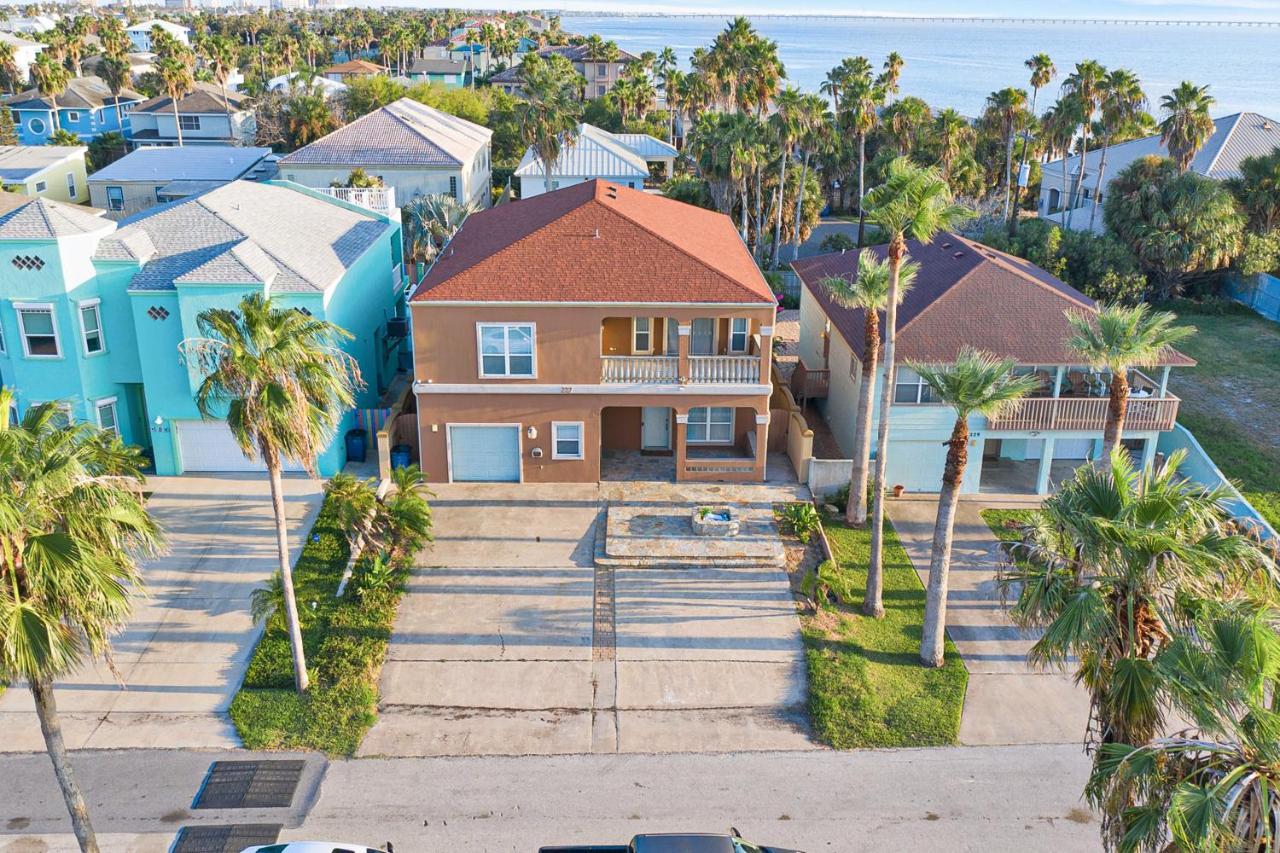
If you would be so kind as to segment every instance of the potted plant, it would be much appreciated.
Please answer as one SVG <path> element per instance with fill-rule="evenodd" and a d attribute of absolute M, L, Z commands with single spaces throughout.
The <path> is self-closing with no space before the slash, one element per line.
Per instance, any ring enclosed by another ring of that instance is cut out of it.
<path fill-rule="evenodd" d="M 905 491 L 905 486 L 902 484 L 895 484 L 893 487 L 893 496 L 896 498 L 900 498 Z"/>

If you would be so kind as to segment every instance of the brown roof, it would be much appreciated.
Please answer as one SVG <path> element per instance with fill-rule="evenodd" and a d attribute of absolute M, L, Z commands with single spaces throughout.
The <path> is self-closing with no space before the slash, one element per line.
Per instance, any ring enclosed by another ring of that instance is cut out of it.
<path fill-rule="evenodd" d="M 342 74 L 377 74 L 385 72 L 388 68 L 363 59 L 355 59 L 331 66 L 323 70 L 323 74 L 337 73 Z"/>
<path fill-rule="evenodd" d="M 1026 364 L 1071 364 L 1079 361 L 1067 345 L 1072 332 L 1065 314 L 1070 310 L 1095 311 L 1094 301 L 1034 264 L 951 233 L 943 233 L 927 244 L 908 240 L 909 257 L 921 265 L 913 289 L 907 293 L 898 310 L 897 356 L 901 359 L 935 363 L 953 361 L 963 347 L 973 347 Z M 859 308 L 847 308 L 835 302 L 821 282 L 830 275 L 855 279 L 858 253 L 853 251 L 815 256 L 793 262 L 792 267 L 857 357 L 862 358 L 864 339 L 864 312 Z M 1194 360 L 1171 348 L 1160 364 L 1194 366 Z M 888 252 L 884 245 L 871 249 L 881 258 Z"/>
<path fill-rule="evenodd" d="M 415 301 L 654 303 L 774 303 L 776 299 L 727 216 L 597 179 L 549 193 L 495 207 L 470 216 L 412 296 Z"/>

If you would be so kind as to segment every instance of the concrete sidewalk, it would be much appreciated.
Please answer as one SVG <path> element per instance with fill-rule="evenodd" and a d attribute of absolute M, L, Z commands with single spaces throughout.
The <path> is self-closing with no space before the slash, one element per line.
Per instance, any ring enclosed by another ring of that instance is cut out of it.
<path fill-rule="evenodd" d="M 56 682 L 55 695 L 69 749 L 165 748 L 229 748 L 240 744 L 226 711 L 241 681 L 259 632 L 249 616 L 250 593 L 265 583 L 277 566 L 274 522 L 266 477 L 258 473 L 150 478 L 145 488 L 152 493 L 148 506 L 167 537 L 168 552 L 142 567 L 147 597 L 136 599 L 131 623 L 112 643 L 119 680 L 101 663 Z M 0 751 L 36 751 L 45 749 L 29 690 L 17 683 L 0 696 Z M 299 476 L 286 476 L 285 485 L 292 560 L 296 559 L 322 500 L 322 482 Z"/>
<path fill-rule="evenodd" d="M 947 632 L 959 651 L 970 674 L 960 731 L 960 743 L 971 745 L 1058 743 L 1080 743 L 1084 737 L 1089 714 L 1088 694 L 1065 673 L 1043 671 L 1029 667 L 1026 656 L 1036 637 L 1013 626 L 1001 601 L 995 575 L 1002 559 L 997 540 L 980 514 L 982 508 L 1028 507 L 1028 503 L 1003 503 L 996 499 L 961 499 L 956 518 L 949 582 Z M 937 497 L 919 495 L 890 500 L 886 507 L 898 536 L 926 586 L 937 507 Z"/>

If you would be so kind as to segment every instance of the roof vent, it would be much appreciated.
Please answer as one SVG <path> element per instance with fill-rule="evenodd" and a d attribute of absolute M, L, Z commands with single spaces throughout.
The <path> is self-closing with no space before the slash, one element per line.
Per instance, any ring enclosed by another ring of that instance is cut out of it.
<path fill-rule="evenodd" d="M 951 242 L 945 242 L 941 244 L 941 248 L 943 249 L 947 249 L 951 248 L 952 244 Z"/>
<path fill-rule="evenodd" d="M 953 258 L 960 258 L 964 256 L 966 252 L 960 251 L 956 251 L 958 252 L 953 253 Z"/>
<path fill-rule="evenodd" d="M 595 228 L 594 231 L 593 239 L 599 239 L 600 237 L 600 233 L 599 228 Z"/>

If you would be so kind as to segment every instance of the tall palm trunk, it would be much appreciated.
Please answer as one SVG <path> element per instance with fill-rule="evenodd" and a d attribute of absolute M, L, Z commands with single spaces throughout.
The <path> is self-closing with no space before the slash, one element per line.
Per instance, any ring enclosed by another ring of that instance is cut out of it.
<path fill-rule="evenodd" d="M 551 162 L 544 152 L 539 152 L 544 166 L 544 191 L 548 193 L 552 192 L 552 169 Z"/>
<path fill-rule="evenodd" d="M 301 694 L 309 688 L 309 681 L 293 583 L 292 568 L 290 564 L 280 460 L 274 449 L 263 448 L 263 455 L 268 468 L 273 509 L 275 518 L 279 568 L 281 574 L 287 626 L 294 664 L 296 690 Z"/>
<path fill-rule="evenodd" d="M 1022 187 L 1019 185 L 1014 192 L 1014 211 L 1008 222 L 1008 234 L 1011 239 L 1016 236 L 1018 219 L 1017 210 L 1020 204 Z M 1020 158 L 1019 170 L 1018 174 L 1020 178 L 1023 169 L 1026 165 L 1029 147 L 1029 130 L 1024 130 L 1024 143 Z M 1037 116 L 1036 107 L 1038 96 L 1038 88 L 1034 88 L 1030 114 L 1032 121 Z"/>
<path fill-rule="evenodd" d="M 1070 143 L 1068 142 L 1062 153 L 1060 209 L 1059 213 L 1060 217 L 1059 224 L 1065 226 L 1066 222 L 1066 212 L 1069 201 L 1068 194 L 1068 178 L 1067 171 L 1068 169 L 1067 160 L 1070 155 Z"/>
<path fill-rule="evenodd" d="M 232 123 L 231 112 L 226 89 L 226 76 L 219 76 L 218 81 L 221 89 L 221 93 L 224 104 L 224 110 L 228 121 L 229 133 L 235 132 Z"/>
<path fill-rule="evenodd" d="M 1127 370 L 1118 370 L 1113 373 L 1110 384 L 1107 416 L 1104 428 L 1104 464 L 1119 447 L 1127 413 L 1127 405 L 1130 393 L 1130 388 L 1127 376 Z"/>
<path fill-rule="evenodd" d="M 1086 118 L 1086 124 L 1081 136 L 1081 145 L 1080 158 L 1075 181 L 1071 192 L 1070 207 L 1067 212 L 1066 226 L 1070 228 L 1074 211 L 1083 186 L 1083 182 L 1088 149 L 1088 134 L 1087 129 L 1088 119 Z"/>
<path fill-rule="evenodd" d="M 183 138 L 181 124 L 178 109 L 178 95 L 172 91 L 170 93 L 177 136 L 177 142 L 179 147 L 183 147 Z"/>
<path fill-rule="evenodd" d="M 71 817 L 73 830 L 82 853 L 98 853 L 99 848 L 83 795 L 74 777 L 62 732 L 51 681 L 44 677 L 31 680 L 30 687 L 47 750 L 68 811 Z"/>
<path fill-rule="evenodd" d="M 846 509 L 846 518 L 849 523 L 862 527 L 867 523 L 867 502 L 866 495 L 869 476 L 870 443 L 872 423 L 872 401 L 879 356 L 880 342 L 879 318 L 877 310 L 866 310 L 865 315 L 864 350 L 855 427 L 854 448 L 849 497 Z"/>
<path fill-rule="evenodd" d="M 1107 155 L 1109 148 L 1109 137 L 1103 139 L 1104 141 L 1100 160 L 1099 171 L 1095 185 L 1095 191 L 1089 219 L 1089 228 L 1092 233 L 1094 227 L 1097 211 L 1100 204 L 1100 197 L 1102 184 L 1106 166 Z"/>
<path fill-rule="evenodd" d="M 740 225 L 741 235 L 744 245 L 748 244 L 748 226 L 750 201 L 747 176 L 744 171 L 743 178 L 740 183 L 739 189 L 740 199 Z"/>
<path fill-rule="evenodd" d="M 51 122 L 54 134 L 60 131 L 59 110 L 56 98 L 56 95 L 50 94 L 49 98 L 52 106 L 51 115 Z"/>
<path fill-rule="evenodd" d="M 1014 142 L 1013 124 L 1011 123 L 1007 137 L 1006 154 L 1006 166 L 1005 179 L 1006 185 L 1005 214 L 1006 220 L 1010 217 L 1012 209 L 1013 181 L 1012 176 L 1012 165 Z"/>
<path fill-rule="evenodd" d="M 777 269 L 781 261 L 781 233 L 785 202 L 787 162 L 790 158 L 790 152 L 788 147 L 784 144 L 780 170 L 779 201 L 775 225 L 775 232 L 773 244 L 773 251 L 772 268 Z"/>
<path fill-rule="evenodd" d="M 858 200 L 859 225 L 858 230 L 857 246 L 860 250 L 864 246 L 865 224 L 865 213 L 863 207 L 863 200 L 865 192 L 866 133 L 859 133 Z"/>
<path fill-rule="evenodd" d="M 967 461 L 969 430 L 966 415 L 962 414 L 956 420 L 949 442 L 934 531 L 920 657 L 925 666 L 940 667 L 944 664 L 944 644 L 949 573 L 954 526 L 960 490 Z"/>
<path fill-rule="evenodd" d="M 889 246 L 890 286 L 887 297 L 885 327 L 883 332 L 884 376 L 878 424 L 870 559 L 867 580 L 867 591 L 863 607 L 865 614 L 879 618 L 884 615 L 882 596 L 883 582 L 883 550 L 886 483 L 887 475 L 889 424 L 894 391 L 895 373 L 896 320 L 901 268 L 906 254 L 905 239 L 896 235 Z"/>
<path fill-rule="evenodd" d="M 803 206 L 810 152 L 806 149 L 802 161 L 802 171 L 797 190 L 797 197 L 794 224 L 792 260 L 798 258 L 800 243 L 800 234 Z"/>
<path fill-rule="evenodd" d="M 764 225 L 764 218 L 763 198 L 764 194 L 763 179 L 763 165 L 758 163 L 756 173 L 756 202 L 755 225 L 755 253 L 757 264 L 761 262 L 763 256 L 764 236 L 765 232 Z"/>

